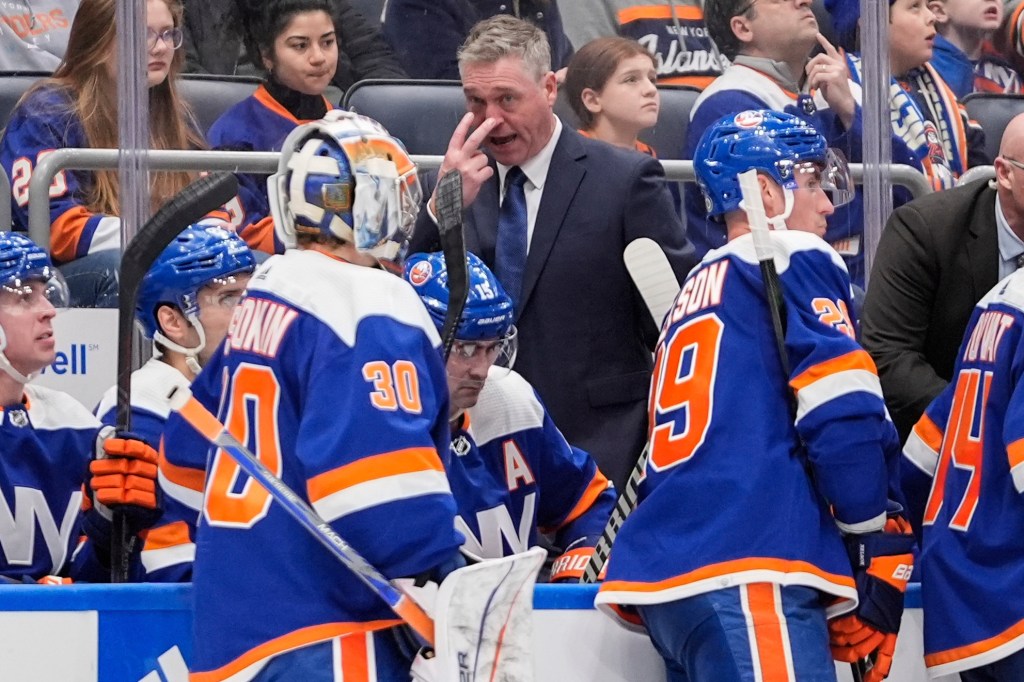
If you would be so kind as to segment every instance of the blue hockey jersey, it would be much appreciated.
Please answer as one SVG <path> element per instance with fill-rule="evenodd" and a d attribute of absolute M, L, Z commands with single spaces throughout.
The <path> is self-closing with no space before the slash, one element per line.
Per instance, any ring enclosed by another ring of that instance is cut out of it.
<path fill-rule="evenodd" d="M 887 495 L 887 457 L 898 460 L 898 438 L 883 404 L 879 381 L 871 358 L 854 340 L 849 281 L 840 257 L 814 234 L 793 231 L 771 232 L 787 315 L 785 345 L 791 375 L 783 373 L 757 258 L 748 234 L 711 253 L 689 274 L 664 324 L 657 351 L 650 403 L 650 455 L 636 508 L 618 533 L 596 604 L 602 607 L 662 603 L 732 586 L 757 582 L 808 586 L 839 598 L 829 615 L 852 609 L 858 597 L 840 530 L 863 532 L 882 529 Z M 789 398 L 796 392 L 795 421 Z"/>
<path fill-rule="evenodd" d="M 198 510 L 180 503 L 176 497 L 168 494 L 164 489 L 162 517 L 154 526 L 141 533 L 140 566 L 132 566 L 135 579 L 148 582 L 188 582 L 191 578 L 192 563 L 195 553 L 194 534 Z M 173 387 L 189 388 L 189 381 L 181 372 L 157 358 L 153 358 L 131 375 L 131 431 L 155 448 L 159 446 L 170 411 L 168 395 Z M 115 385 L 103 395 L 96 412 L 104 424 L 112 425 L 116 424 L 116 408 L 117 390 Z M 163 489 L 167 486 L 166 477 L 160 476 L 159 483 Z"/>
<path fill-rule="evenodd" d="M 29 384 L 25 387 L 23 403 L 0 407 L 0 575 L 19 580 L 26 577 L 33 579 L 61 573 L 79 539 L 83 480 L 97 443 L 99 421 L 84 407 L 65 393 Z"/>
<path fill-rule="evenodd" d="M 254 94 L 231 107 L 219 117 L 210 129 L 207 135 L 211 147 L 215 149 L 243 151 L 278 151 L 287 136 L 296 126 L 310 121 L 299 120 L 272 97 L 262 84 Z M 269 253 L 280 253 L 284 246 L 276 237 L 270 211 L 265 175 L 239 173 L 240 184 L 239 193 L 243 213 L 238 224 L 243 226 L 238 233 L 252 248 Z M 336 108 L 324 98 L 328 110 Z"/>
<path fill-rule="evenodd" d="M 456 507 L 443 467 L 449 448 L 446 379 L 436 328 L 409 284 L 383 271 L 356 266 L 314 250 L 291 250 L 262 264 L 249 283 L 246 297 L 236 310 L 221 350 L 193 383 L 194 395 L 291 488 L 301 495 L 370 563 L 390 578 L 418 575 L 454 558 L 464 538 L 454 528 Z M 210 453 L 178 414 L 171 414 L 165 433 L 161 471 L 183 499 L 203 509 L 197 533 L 194 569 L 196 681 L 248 679 L 269 657 L 297 647 L 349 633 L 387 628 L 400 622 L 387 606 L 306 532 L 222 451 Z"/>
<path fill-rule="evenodd" d="M 985 295 L 975 308 L 958 355 L 952 382 L 929 406 L 906 442 L 900 469 L 902 486 L 914 517 L 923 530 L 920 560 L 924 622 L 925 661 L 931 676 L 947 675 L 997 661 L 1024 648 L 1024 509 L 1024 291 L 1024 272 L 1018 270 Z"/>
<path fill-rule="evenodd" d="M 458 505 L 457 527 L 466 538 L 462 551 L 477 558 L 496 558 L 525 551 L 536 544 L 538 531 L 555 534 L 555 543 L 562 548 L 593 547 L 600 537 L 615 501 L 614 489 L 587 453 L 570 445 L 556 427 L 530 384 L 514 371 L 499 378 L 493 368 L 476 405 L 465 412 L 461 428 L 453 435 L 448 477 Z"/>

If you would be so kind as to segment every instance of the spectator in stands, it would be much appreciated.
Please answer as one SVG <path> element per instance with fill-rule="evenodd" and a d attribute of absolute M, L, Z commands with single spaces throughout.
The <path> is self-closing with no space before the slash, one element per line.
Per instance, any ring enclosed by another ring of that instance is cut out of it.
<path fill-rule="evenodd" d="M 655 156 L 653 149 L 637 139 L 640 132 L 655 125 L 658 119 L 659 101 L 654 60 L 653 56 L 636 41 L 618 37 L 598 38 L 583 46 L 570 61 L 564 86 L 572 109 L 581 122 L 580 134 L 630 149 L 634 149 Z"/>
<path fill-rule="evenodd" d="M 567 34 L 574 45 L 583 45 L 597 38 L 616 35 L 636 40 L 654 55 L 659 84 L 687 85 L 703 89 L 728 66 L 708 32 L 704 21 L 703 0 L 598 0 L 589 2 L 567 2 L 561 8 Z"/>
<path fill-rule="evenodd" d="M 936 17 L 935 26 L 939 34 L 935 36 L 933 57 L 930 62 L 960 100 L 971 92 L 985 92 L 1018 94 L 1021 90 L 1021 78 L 1008 61 L 996 50 L 991 41 L 1000 26 L 1003 16 L 1003 8 L 1000 0 L 930 0 L 928 6 Z"/>
<path fill-rule="evenodd" d="M 1006 127 L 995 162 L 996 180 L 981 180 L 912 201 L 893 212 L 882 234 L 863 311 L 863 344 L 877 364 L 888 408 L 903 441 L 930 402 L 943 390 L 952 377 L 957 351 L 975 305 L 985 293 L 1024 262 L 1024 115 L 1018 115 Z"/>
<path fill-rule="evenodd" d="M 383 31 L 406 71 L 414 78 L 433 79 L 458 79 L 460 75 L 458 51 L 474 25 L 486 18 L 505 13 L 531 22 L 546 33 L 550 48 L 552 64 L 559 82 L 564 78 L 564 71 L 573 53 L 573 46 L 565 34 L 557 0 L 520 0 L 514 3 L 507 0 L 387 0 Z"/>
<path fill-rule="evenodd" d="M 245 34 L 244 28 L 251 17 L 265 13 L 267 3 L 260 0 L 195 0 L 185 3 L 184 30 L 185 37 L 186 71 L 192 73 L 233 74 L 256 74 L 265 67 L 258 47 Z M 361 15 L 349 0 L 328 0 L 329 12 L 337 29 L 337 51 L 336 66 L 331 78 L 331 84 L 343 93 L 354 83 L 362 79 L 407 77 L 398 60 L 374 23 Z"/>
<path fill-rule="evenodd" d="M 26 231 L 29 181 L 38 158 L 51 150 L 69 147 L 118 148 L 118 128 L 115 71 L 115 0 L 83 0 L 72 27 L 66 57 L 53 75 L 35 84 L 20 100 L 0 141 L 0 162 L 12 181 L 14 228 Z M 73 306 L 116 307 L 120 238 L 118 171 L 67 171 L 59 172 L 50 188 L 51 254 L 66 276 Z M 175 84 L 181 61 L 180 3 L 176 0 L 147 0 L 148 74 L 151 147 L 155 149 L 196 149 L 205 146 L 186 104 L 179 96 Z M 184 172 L 152 172 L 150 194 L 156 208 L 187 185 L 192 175 Z"/>
<path fill-rule="evenodd" d="M 1019 75 L 1024 73 L 1024 40 L 1022 40 L 1022 30 L 1024 30 L 1024 0 L 1003 0 L 1003 19 L 999 28 L 993 37 L 993 45 L 995 50 L 1009 62 L 1012 67 Z"/>
<path fill-rule="evenodd" d="M 338 41 L 330 0 L 268 0 L 245 21 L 266 74 L 265 81 L 253 95 L 227 110 L 208 131 L 208 141 L 213 148 L 246 151 L 278 151 L 289 133 L 300 124 L 321 119 L 333 106 L 323 94 L 334 76 L 338 61 Z M 252 247 L 268 253 L 283 252 L 283 246 L 275 236 L 266 188 L 266 175 L 240 174 L 240 195 L 245 216 L 242 235 Z"/>
<path fill-rule="evenodd" d="M 59 66 L 67 48 L 72 22 L 81 0 L 22 0 L 0 2 L 0 71 L 35 71 L 52 72 Z"/>
<path fill-rule="evenodd" d="M 893 133 L 912 157 L 910 164 L 925 172 L 935 190 L 951 188 L 958 177 L 971 167 L 989 163 L 985 148 L 984 133 L 978 124 L 970 120 L 956 95 L 929 61 L 933 53 L 933 42 L 936 38 L 935 16 L 928 7 L 917 0 L 889 0 L 889 46 L 892 81 L 890 88 Z M 846 59 L 854 83 L 862 83 L 862 73 L 858 38 L 859 4 L 832 0 L 825 0 L 825 6 L 830 10 L 838 39 L 847 52 Z"/>
<path fill-rule="evenodd" d="M 500 14 L 476 25 L 458 54 L 468 112 L 455 130 L 440 169 L 442 173 L 455 170 L 462 175 L 466 245 L 492 269 L 516 305 L 516 323 L 521 341 L 515 367 L 536 389 L 569 442 L 590 452 L 606 475 L 622 487 L 645 441 L 646 399 L 651 373 L 651 350 L 658 334 L 623 265 L 622 252 L 627 244 L 638 237 L 650 237 L 662 246 L 680 279 L 696 261 L 673 208 L 661 166 L 650 157 L 585 138 L 562 124 L 553 112 L 557 86 L 544 33 L 529 22 Z M 432 198 L 420 213 L 409 252 L 438 250 Z"/>

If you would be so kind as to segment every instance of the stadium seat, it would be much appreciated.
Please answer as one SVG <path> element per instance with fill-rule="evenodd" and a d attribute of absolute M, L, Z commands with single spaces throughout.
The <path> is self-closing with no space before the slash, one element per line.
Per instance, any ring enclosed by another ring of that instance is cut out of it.
<path fill-rule="evenodd" d="M 14 108 L 18 101 L 27 89 L 40 78 L 48 76 L 47 72 L 6 72 L 0 72 L 0 130 L 5 127 Z"/>
<path fill-rule="evenodd" d="M 698 89 L 686 86 L 659 85 L 660 99 L 659 121 L 656 126 L 640 134 L 640 139 L 650 145 L 661 160 L 681 159 L 692 107 L 700 93 Z"/>
<path fill-rule="evenodd" d="M 998 154 L 999 147 L 1003 132 L 1008 122 L 1019 113 L 1024 113 L 1024 95 L 1014 95 L 983 93 L 971 93 L 964 98 L 963 102 L 970 117 L 978 122 L 985 132 L 985 141 L 986 153 L 990 159 L 995 159 Z"/>
<path fill-rule="evenodd" d="M 385 0 L 351 0 L 351 3 L 357 11 L 367 19 L 371 21 L 373 25 L 378 26 L 381 24 L 381 18 L 386 3 Z"/>
<path fill-rule="evenodd" d="M 205 135 L 214 122 L 228 109 L 235 104 L 252 95 L 262 81 L 259 77 L 200 74 L 183 74 L 179 82 L 179 88 L 182 95 L 192 108 L 202 132 Z"/>
<path fill-rule="evenodd" d="M 389 133 L 402 140 L 410 154 L 433 155 L 444 155 L 453 131 L 466 111 L 465 100 L 459 81 L 450 80 L 401 80 L 369 79 L 355 83 L 348 89 L 342 102 L 342 107 L 370 117 L 385 125 Z"/>

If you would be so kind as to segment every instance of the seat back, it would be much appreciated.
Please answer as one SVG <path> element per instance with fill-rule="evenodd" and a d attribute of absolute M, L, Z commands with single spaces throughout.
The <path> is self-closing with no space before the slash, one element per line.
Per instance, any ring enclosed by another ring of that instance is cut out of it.
<path fill-rule="evenodd" d="M 0 130 L 5 127 L 15 106 L 23 94 L 38 80 L 51 75 L 46 72 L 0 72 Z"/>
<path fill-rule="evenodd" d="M 971 93 L 964 98 L 963 102 L 970 117 L 978 122 L 982 127 L 985 133 L 985 144 L 987 157 L 994 160 L 997 156 L 1003 132 L 1010 119 L 1020 113 L 1024 113 L 1024 95 L 1014 95 L 987 93 Z"/>
<path fill-rule="evenodd" d="M 660 107 L 657 125 L 641 133 L 639 138 L 654 149 L 658 158 L 664 160 L 681 159 L 689 122 L 690 113 L 695 102 L 701 91 L 693 87 L 673 85 L 663 85 L 658 87 L 660 95 Z"/>
<path fill-rule="evenodd" d="M 453 132 L 466 111 L 465 100 L 459 80 L 403 80 L 369 79 L 355 83 L 348 89 L 342 102 L 344 108 L 377 120 L 394 136 L 402 141 L 410 154 L 431 155 L 444 155 Z"/>
<path fill-rule="evenodd" d="M 385 4 L 385 0 L 351 0 L 351 3 L 354 7 L 362 16 L 371 21 L 373 25 L 379 27 L 381 23 L 381 19 Z"/>
<path fill-rule="evenodd" d="M 179 81 L 179 91 L 194 113 L 201 132 L 205 135 L 216 120 L 230 107 L 252 95 L 262 81 L 259 77 L 199 74 L 183 74 Z"/>

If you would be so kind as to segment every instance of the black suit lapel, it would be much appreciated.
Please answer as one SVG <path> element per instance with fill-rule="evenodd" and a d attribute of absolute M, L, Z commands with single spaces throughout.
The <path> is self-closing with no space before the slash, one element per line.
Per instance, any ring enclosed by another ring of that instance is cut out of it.
<path fill-rule="evenodd" d="M 499 213 L 499 175 L 495 163 L 492 158 L 489 163 L 494 172 L 492 178 L 482 185 L 476 199 L 470 207 L 470 213 L 471 219 L 467 221 L 466 230 L 467 247 L 478 256 L 493 269 L 495 262 L 496 239 Z"/>
<path fill-rule="evenodd" d="M 973 301 L 978 301 L 997 283 L 999 276 L 998 228 L 995 213 L 995 204 L 996 192 L 986 187 L 979 196 L 976 209 L 970 214 L 975 217 L 969 229 L 972 239 L 968 240 L 966 247 L 972 284 Z"/>

